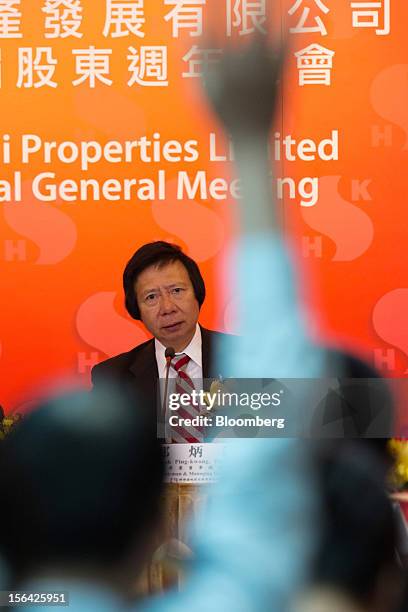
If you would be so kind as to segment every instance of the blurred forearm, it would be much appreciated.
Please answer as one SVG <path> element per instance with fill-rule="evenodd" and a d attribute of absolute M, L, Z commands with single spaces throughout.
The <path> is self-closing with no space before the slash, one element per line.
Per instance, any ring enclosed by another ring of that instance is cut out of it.
<path fill-rule="evenodd" d="M 276 213 L 276 208 L 271 189 L 271 169 L 268 152 L 268 133 L 250 135 L 232 134 L 237 170 L 242 183 L 242 199 L 237 202 L 240 210 L 241 230 L 244 234 L 270 233 L 271 237 L 278 232 Z"/>

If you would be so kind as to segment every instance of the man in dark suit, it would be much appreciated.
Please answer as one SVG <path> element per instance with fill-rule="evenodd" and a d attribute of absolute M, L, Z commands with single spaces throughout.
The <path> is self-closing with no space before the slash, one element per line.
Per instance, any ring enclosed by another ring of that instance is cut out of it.
<path fill-rule="evenodd" d="M 144 245 L 136 251 L 127 264 L 123 276 L 126 309 L 134 319 L 141 320 L 154 338 L 125 353 L 109 359 L 95 366 L 92 371 L 92 379 L 94 386 L 106 381 L 136 389 L 155 402 L 158 378 L 164 378 L 166 366 L 165 349 L 172 346 L 176 354 L 175 363 L 181 354 L 189 358 L 183 368 L 187 376 L 195 383 L 200 380 L 219 376 L 213 360 L 216 343 L 227 335 L 202 328 L 198 323 L 199 311 L 205 297 L 205 285 L 197 264 L 177 246 L 163 241 L 159 241 Z M 174 368 L 170 368 L 169 373 L 170 378 L 176 378 L 178 374 Z"/>

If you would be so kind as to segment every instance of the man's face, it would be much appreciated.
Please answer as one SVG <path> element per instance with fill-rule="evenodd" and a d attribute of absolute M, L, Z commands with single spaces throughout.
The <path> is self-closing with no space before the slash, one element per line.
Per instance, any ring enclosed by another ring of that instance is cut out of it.
<path fill-rule="evenodd" d="M 148 331 L 166 347 L 172 346 L 176 352 L 181 352 L 189 343 L 194 335 L 199 313 L 199 305 L 195 296 L 192 284 L 186 269 L 181 262 L 176 261 L 167 264 L 160 268 L 154 265 L 148 267 L 139 275 L 135 283 L 135 293 L 142 320 Z"/>

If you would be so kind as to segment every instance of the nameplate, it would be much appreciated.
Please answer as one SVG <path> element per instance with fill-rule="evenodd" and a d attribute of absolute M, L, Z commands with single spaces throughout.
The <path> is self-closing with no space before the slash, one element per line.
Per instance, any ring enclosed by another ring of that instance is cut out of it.
<path fill-rule="evenodd" d="M 173 444 L 163 444 L 162 449 L 165 466 L 165 476 L 164 480 L 166 483 L 203 484 L 214 483 L 218 477 L 219 467 L 225 451 L 225 444 L 219 443 L 186 444 L 180 443 Z"/>

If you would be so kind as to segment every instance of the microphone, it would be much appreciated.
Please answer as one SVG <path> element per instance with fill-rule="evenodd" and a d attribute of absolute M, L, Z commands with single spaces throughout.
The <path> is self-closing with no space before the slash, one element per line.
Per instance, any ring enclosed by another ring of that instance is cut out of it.
<path fill-rule="evenodd" d="M 165 351 L 165 357 L 167 361 L 168 359 L 171 361 L 173 357 L 174 359 L 175 353 L 175 349 L 172 347 L 167 347 Z"/>
<path fill-rule="evenodd" d="M 163 416 L 165 417 L 167 405 L 168 384 L 169 372 L 171 362 L 175 355 L 175 349 L 172 347 L 167 347 L 165 351 L 166 365 L 166 369 L 165 384 L 163 402 Z"/>

